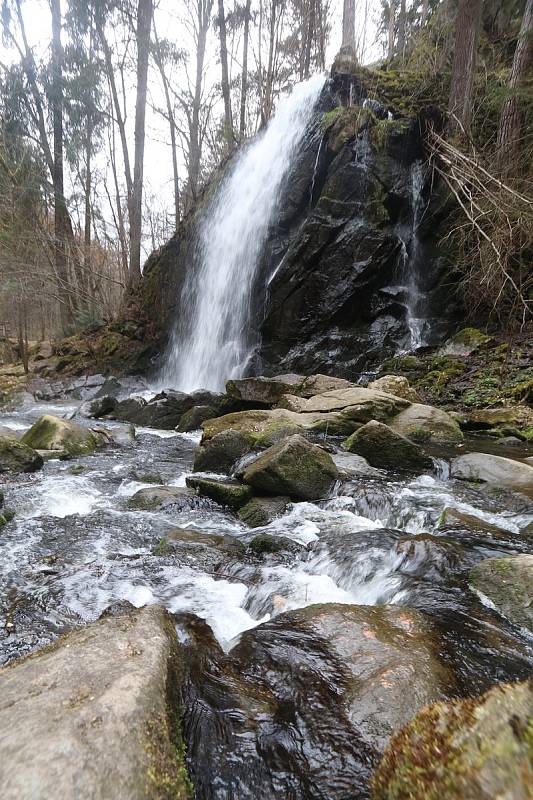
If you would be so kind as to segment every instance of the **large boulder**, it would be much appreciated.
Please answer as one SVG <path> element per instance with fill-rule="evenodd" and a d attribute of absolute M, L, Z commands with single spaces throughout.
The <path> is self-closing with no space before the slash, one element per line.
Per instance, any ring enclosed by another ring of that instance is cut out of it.
<path fill-rule="evenodd" d="M 457 422 L 446 411 L 430 406 L 417 403 L 413 403 L 403 410 L 388 423 L 394 431 L 415 441 L 425 441 L 430 440 L 449 443 L 462 441 L 463 435 Z"/>
<path fill-rule="evenodd" d="M 195 405 L 183 414 L 180 418 L 179 423 L 176 427 L 177 432 L 186 432 L 199 430 L 203 422 L 218 415 L 218 410 L 215 406 L 209 405 Z"/>
<path fill-rule="evenodd" d="M 176 511 L 187 510 L 198 507 L 199 503 L 196 494 L 193 489 L 184 487 L 155 486 L 153 487 L 147 487 L 139 490 L 128 500 L 127 505 L 129 509 L 144 511 Z"/>
<path fill-rule="evenodd" d="M 472 587 L 481 598 L 513 623 L 533 633 L 533 555 L 525 554 L 520 554 L 513 556 L 485 559 L 474 567 L 470 573 L 469 582 Z"/>
<path fill-rule="evenodd" d="M 18 440 L 15 436 L 4 433 L 0 433 L 0 473 L 13 472 L 33 472 L 41 468 L 44 462 L 42 456 L 34 449 Z"/>
<path fill-rule="evenodd" d="M 272 497 L 253 497 L 244 505 L 238 510 L 238 518 L 251 527 L 260 527 L 265 526 L 284 513 L 290 501 L 289 497 L 285 496 L 276 496 Z"/>
<path fill-rule="evenodd" d="M 451 472 L 452 476 L 466 480 L 482 481 L 529 493 L 533 492 L 533 467 L 528 464 L 499 456 L 483 453 L 469 453 L 453 459 L 451 466 Z"/>
<path fill-rule="evenodd" d="M 406 377 L 394 375 L 385 375 L 367 384 L 368 388 L 372 389 L 403 398 L 411 402 L 418 403 L 421 399 L 416 390 L 411 387 Z"/>
<path fill-rule="evenodd" d="M 315 500 L 325 497 L 338 477 L 338 470 L 329 454 L 317 446 L 310 443 L 300 435 L 295 434 L 268 449 L 244 470 L 244 482 L 261 492 L 274 495 L 287 495 L 294 499 Z"/>
<path fill-rule="evenodd" d="M 197 491 L 199 495 L 206 497 L 219 504 L 227 506 L 233 510 L 237 510 L 246 504 L 252 498 L 252 492 L 249 486 L 241 484 L 237 481 L 227 480 L 219 480 L 197 476 L 190 476 L 186 478 L 187 486 Z"/>
<path fill-rule="evenodd" d="M 350 452 L 362 456 L 374 467 L 412 471 L 421 471 L 425 469 L 431 469 L 433 464 L 432 459 L 425 455 L 419 446 L 381 422 L 370 421 L 353 433 L 344 443 L 345 448 Z"/>
<path fill-rule="evenodd" d="M 439 636 L 430 618 L 408 608 L 324 604 L 284 613 L 244 634 L 227 656 L 208 641 L 205 630 L 193 621 L 178 620 L 178 625 L 186 624 L 187 645 L 192 662 L 186 691 L 185 734 L 198 796 L 209 798 L 236 797 L 272 800 L 279 798 L 344 800 L 367 796 L 368 778 L 388 739 L 425 704 L 446 697 L 453 679 L 439 660 Z"/>
<path fill-rule="evenodd" d="M 108 441 L 105 435 L 81 426 L 76 423 L 50 415 L 42 415 L 23 436 L 21 442 L 36 450 L 51 451 L 57 451 L 72 456 L 84 455 L 94 452 L 95 449 Z"/>
<path fill-rule="evenodd" d="M 310 427 L 316 420 L 316 415 L 303 415 L 280 409 L 273 410 L 256 410 L 237 412 L 229 414 L 204 422 L 202 426 L 203 430 L 202 445 L 221 432 L 229 430 L 236 431 L 245 436 L 249 444 L 249 450 L 253 447 L 266 447 L 291 434 L 301 432 Z"/>
<path fill-rule="evenodd" d="M 363 423 L 372 419 L 381 420 L 387 419 L 393 416 L 410 405 L 409 401 L 402 398 L 392 396 L 380 391 L 355 386 L 332 390 L 307 398 L 301 398 L 290 395 L 284 396 L 279 403 L 280 407 L 300 413 L 308 413 L 341 411 L 349 408 L 351 412 L 351 418 Z"/>
<path fill-rule="evenodd" d="M 275 405 L 284 394 L 292 392 L 298 393 L 305 379 L 303 375 L 287 374 L 268 378 L 263 376 L 229 380 L 226 385 L 226 391 L 229 396 L 240 400 L 266 406 Z"/>
<path fill-rule="evenodd" d="M 529 800 L 533 784 L 533 750 L 532 746 L 533 712 L 533 683 L 529 681 L 512 685 L 499 685 L 480 697 L 432 705 L 420 711 L 408 725 L 393 737 L 373 778 L 372 800 Z"/>
<path fill-rule="evenodd" d="M 93 624 L 75 631 L 42 650 L 11 664 L 0 672 L 0 782 L 3 800 L 77 800 L 81 798 L 128 800 L 148 800 L 152 798 L 188 798 L 189 786 L 183 755 L 178 714 L 182 670 L 174 627 L 170 618 L 161 607 L 152 606 L 124 615 L 108 616 Z"/>
<path fill-rule="evenodd" d="M 253 439 L 244 431 L 229 428 L 208 438 L 204 435 L 202 442 L 195 450 L 193 470 L 199 472 L 229 473 L 234 464 L 253 447 Z"/>

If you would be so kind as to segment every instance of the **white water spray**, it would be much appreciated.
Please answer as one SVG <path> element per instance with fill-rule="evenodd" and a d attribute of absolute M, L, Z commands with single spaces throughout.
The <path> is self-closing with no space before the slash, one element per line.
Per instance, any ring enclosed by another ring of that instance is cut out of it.
<path fill-rule="evenodd" d="M 270 225 L 278 208 L 278 202 L 296 150 L 304 135 L 313 113 L 315 103 L 324 84 L 324 76 L 318 75 L 294 87 L 290 95 L 282 100 L 267 128 L 238 157 L 229 176 L 223 182 L 202 224 L 198 245 L 199 255 L 197 268 L 191 270 L 183 290 L 181 306 L 187 316 L 186 330 L 175 331 L 162 377 L 163 384 L 187 391 L 203 388 L 215 390 L 223 388 L 225 380 L 242 374 L 251 355 L 250 332 L 253 285 Z"/>

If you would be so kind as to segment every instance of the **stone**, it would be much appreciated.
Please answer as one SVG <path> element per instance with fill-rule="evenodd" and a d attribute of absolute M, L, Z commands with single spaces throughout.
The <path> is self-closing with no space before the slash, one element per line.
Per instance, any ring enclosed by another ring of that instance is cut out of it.
<path fill-rule="evenodd" d="M 87 416 L 98 419 L 106 415 L 111 415 L 115 411 L 117 404 L 117 400 L 109 395 L 105 395 L 94 399 L 86 404 L 87 410 Z"/>
<path fill-rule="evenodd" d="M 21 472 L 33 472 L 39 469 L 43 466 L 43 459 L 36 450 L 21 442 L 14 436 L 4 433 L 0 433 L 0 473 L 12 472 L 16 473 Z"/>
<path fill-rule="evenodd" d="M 179 694 L 182 681 L 182 670 L 174 626 L 168 614 L 160 607 L 150 606 L 142 609 L 111 615 L 62 637 L 57 642 L 11 664 L 0 671 L 0 782 L 3 800 L 47 800 L 54 797 L 63 800 L 75 800 L 79 798 L 145 800 L 157 797 L 188 798 L 189 783 L 184 763 L 179 720 Z"/>
<path fill-rule="evenodd" d="M 423 404 L 413 403 L 388 422 L 389 426 L 396 432 L 414 441 L 419 441 L 423 442 L 429 440 L 446 443 L 453 443 L 463 440 L 463 435 L 456 421 L 444 410 Z"/>
<path fill-rule="evenodd" d="M 408 381 L 404 376 L 390 375 L 385 375 L 373 381 L 368 384 L 368 388 L 376 390 L 399 397 L 403 398 L 411 402 L 419 403 L 421 399 L 416 390 L 411 387 Z"/>
<path fill-rule="evenodd" d="M 366 459 L 361 456 L 347 452 L 331 453 L 332 458 L 339 471 L 339 478 L 342 480 L 349 480 L 355 477 L 377 477 L 383 474 L 377 469 L 371 466 Z"/>
<path fill-rule="evenodd" d="M 483 333 L 479 330 L 475 328 L 466 328 L 461 330 L 449 339 L 445 344 L 438 352 L 439 355 L 468 356 L 493 341 L 493 337 Z"/>
<path fill-rule="evenodd" d="M 273 497 L 254 497 L 238 510 L 237 515 L 241 521 L 253 528 L 265 526 L 269 524 L 277 517 L 281 516 L 285 511 L 290 501 L 289 496 L 275 496 Z"/>
<path fill-rule="evenodd" d="M 298 413 L 304 413 L 340 411 L 350 408 L 352 418 L 364 423 L 372 419 L 382 420 L 390 418 L 410 405 L 407 400 L 390 395 L 371 389 L 359 387 L 336 389 L 308 398 L 300 398 L 290 395 L 285 395 L 280 402 L 279 406 Z"/>
<path fill-rule="evenodd" d="M 230 380 L 226 384 L 226 392 L 230 397 L 267 406 L 276 404 L 283 395 L 294 390 L 298 391 L 305 379 L 303 375 L 287 374 L 269 378 L 261 376 Z"/>
<path fill-rule="evenodd" d="M 153 511 L 166 510 L 187 510 L 198 506 L 196 494 L 192 489 L 183 487 L 153 486 L 141 489 L 134 494 L 127 502 L 127 507 L 133 510 Z"/>
<path fill-rule="evenodd" d="M 120 421 L 132 422 L 139 425 L 138 419 L 146 403 L 145 399 L 138 397 L 130 397 L 117 403 L 113 414 L 114 418 Z"/>
<path fill-rule="evenodd" d="M 469 576 L 469 582 L 471 586 L 481 598 L 514 624 L 528 630 L 533 634 L 533 555 L 524 554 L 505 557 L 485 559 L 472 569 Z"/>
<path fill-rule="evenodd" d="M 207 497 L 219 504 L 227 506 L 233 510 L 237 510 L 243 506 L 251 499 L 252 493 L 251 488 L 236 481 L 224 480 L 218 480 L 196 476 L 190 476 L 186 478 L 187 486 L 195 490 L 202 496 Z"/>
<path fill-rule="evenodd" d="M 107 439 L 104 432 L 94 431 L 81 426 L 76 423 L 50 415 L 42 415 L 22 437 L 21 442 L 37 450 L 43 450 L 62 451 L 70 456 L 86 455 L 93 452 L 98 447 L 106 443 Z"/>
<path fill-rule="evenodd" d="M 366 459 L 371 466 L 385 469 L 413 471 L 421 471 L 432 468 L 433 464 L 432 459 L 425 455 L 419 446 L 381 422 L 370 421 L 357 430 L 344 442 L 344 446 L 349 452 L 357 454 Z"/>
<path fill-rule="evenodd" d="M 223 431 L 229 430 L 236 431 L 240 434 L 246 436 L 248 443 L 248 449 L 268 446 L 291 434 L 305 430 L 306 425 L 310 427 L 309 418 L 304 416 L 280 409 L 273 410 L 257 410 L 237 412 L 206 421 L 202 424 L 203 434 L 201 445 Z"/>
<path fill-rule="evenodd" d="M 170 390 L 165 390 L 157 395 L 142 407 L 131 421 L 139 425 L 168 430 L 172 430 L 177 427 L 184 413 L 188 411 L 195 403 L 194 398 L 190 395 L 182 392 Z"/>
<path fill-rule="evenodd" d="M 305 549 L 303 545 L 292 540 L 286 537 L 267 534 L 259 534 L 249 541 L 248 547 L 253 553 L 257 557 L 279 553 L 283 551 L 288 551 L 299 555 L 303 549 Z"/>
<path fill-rule="evenodd" d="M 391 739 L 380 764 L 372 780 L 372 800 L 493 800 L 529 800 L 533 783 L 532 721 L 533 717 L 533 685 L 530 680 L 519 684 L 500 684 L 481 696 L 432 705 L 420 711 L 411 722 Z"/>
<path fill-rule="evenodd" d="M 189 758 L 194 765 L 194 780 L 198 796 L 208 797 L 215 782 L 230 789 L 232 795 L 261 798 L 365 798 L 369 778 L 389 737 L 427 703 L 446 698 L 454 679 L 438 658 L 440 641 L 436 625 L 422 613 L 397 606 L 374 607 L 334 604 L 321 604 L 281 614 L 242 635 L 239 642 L 226 656 L 210 642 L 196 620 L 178 618 L 178 626 L 185 625 L 188 671 L 184 720 Z M 231 756 L 225 747 L 231 742 Z M 237 795 L 240 785 L 247 788 Z"/>
<path fill-rule="evenodd" d="M 152 549 L 153 555 L 165 558 L 171 558 L 172 562 L 181 566 L 213 573 L 223 570 L 225 565 L 230 563 L 236 559 L 242 559 L 246 552 L 246 547 L 239 539 L 233 536 L 212 534 L 190 528 L 176 528 L 166 533 Z"/>
<path fill-rule="evenodd" d="M 205 434 L 201 444 L 195 449 L 193 471 L 198 472 L 229 473 L 236 462 L 250 450 L 253 446 L 247 433 L 229 428 L 206 439 Z"/>
<path fill-rule="evenodd" d="M 298 394 L 298 396 L 305 398 L 309 398 L 313 396 L 322 394 L 329 391 L 355 388 L 355 384 L 347 380 L 341 378 L 325 375 L 320 373 L 305 378 L 297 393 L 292 390 L 291 394 Z"/>
<path fill-rule="evenodd" d="M 214 406 L 206 405 L 195 405 L 182 415 L 176 429 L 179 432 L 187 432 L 200 429 L 203 422 L 218 415 L 218 410 Z"/>
<path fill-rule="evenodd" d="M 295 499 L 308 500 L 319 500 L 327 495 L 338 476 L 338 471 L 330 455 L 319 447 L 310 443 L 300 435 L 296 434 L 269 448 L 244 470 L 244 482 L 260 492 L 276 495 L 283 494 Z"/>
<path fill-rule="evenodd" d="M 462 419 L 459 423 L 463 429 L 470 430 L 489 430 L 495 428 L 513 428 L 518 430 L 533 425 L 533 410 L 525 406 L 515 406 L 477 409 L 462 413 Z"/>
<path fill-rule="evenodd" d="M 466 480 L 481 481 L 506 487 L 528 493 L 533 492 L 533 467 L 528 464 L 499 456 L 485 453 L 469 453 L 453 459 L 451 466 L 451 476 Z"/>

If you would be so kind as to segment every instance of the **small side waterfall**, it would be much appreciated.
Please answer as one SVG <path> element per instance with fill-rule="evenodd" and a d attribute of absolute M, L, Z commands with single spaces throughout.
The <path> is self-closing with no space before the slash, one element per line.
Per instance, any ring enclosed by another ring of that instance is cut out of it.
<path fill-rule="evenodd" d="M 423 295 L 420 290 L 419 283 L 419 272 L 421 265 L 421 256 L 418 229 L 425 206 L 423 201 L 422 192 L 425 180 L 424 163 L 416 160 L 412 165 L 410 171 L 412 219 L 412 230 L 409 259 L 408 304 L 408 324 L 410 335 L 410 349 L 416 349 L 424 344 L 424 334 L 425 320 L 423 316 Z"/>
<path fill-rule="evenodd" d="M 162 376 L 163 384 L 187 391 L 203 388 L 217 390 L 222 388 L 226 379 L 242 374 L 250 357 L 252 344 L 250 339 L 252 291 L 262 252 L 294 154 L 306 131 L 325 78 L 319 74 L 293 88 L 292 93 L 281 101 L 269 125 L 237 158 L 229 175 L 221 185 L 201 224 L 196 269 L 191 269 L 183 289 L 181 306 L 186 322 L 175 332 Z"/>

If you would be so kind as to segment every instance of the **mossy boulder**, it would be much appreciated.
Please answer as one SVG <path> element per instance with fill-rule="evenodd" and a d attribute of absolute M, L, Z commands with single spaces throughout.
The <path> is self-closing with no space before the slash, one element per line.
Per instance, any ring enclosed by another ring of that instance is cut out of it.
<path fill-rule="evenodd" d="M 354 105 L 346 108 L 343 108 L 341 112 L 337 112 L 328 126 L 328 138 L 327 140 L 328 148 L 333 154 L 338 154 L 347 143 L 354 140 L 362 131 L 373 126 L 376 121 L 374 114 L 368 109 L 358 105 Z"/>
<path fill-rule="evenodd" d="M 13 473 L 24 472 L 33 472 L 39 469 L 43 466 L 43 458 L 35 449 L 20 441 L 13 436 L 9 434 L 0 433 L 0 473 L 13 472 Z"/>
<path fill-rule="evenodd" d="M 533 783 L 533 685 L 530 681 L 517 684 L 498 685 L 480 697 L 435 704 L 420 711 L 411 722 L 391 739 L 372 781 L 372 800 L 496 800 L 530 800 Z"/>
<path fill-rule="evenodd" d="M 265 406 L 274 405 L 278 402 L 282 395 L 292 391 L 297 393 L 305 379 L 305 375 L 287 374 L 269 378 L 261 376 L 230 380 L 226 384 L 227 395 L 236 399 Z"/>
<path fill-rule="evenodd" d="M 0 513 L 0 529 L 4 526 L 14 518 L 15 513 L 12 509 L 8 508 L 1 508 Z"/>
<path fill-rule="evenodd" d="M 137 492 L 128 500 L 127 505 L 128 509 L 144 511 L 187 510 L 196 506 L 196 495 L 193 490 L 185 487 L 154 486 L 141 489 Z"/>
<path fill-rule="evenodd" d="M 424 454 L 419 446 L 386 425 L 375 421 L 370 421 L 353 433 L 344 443 L 344 447 L 350 452 L 361 456 L 367 460 L 370 465 L 381 468 L 414 471 L 421 471 L 432 468 L 432 460 Z"/>
<path fill-rule="evenodd" d="M 452 443 L 461 441 L 464 437 L 456 420 L 444 410 L 423 404 L 414 403 L 402 411 L 388 423 L 392 430 L 414 441 L 422 441 L 429 440 L 440 442 Z"/>
<path fill-rule="evenodd" d="M 503 486 L 533 495 L 533 467 L 528 464 L 499 456 L 485 453 L 469 453 L 453 459 L 451 466 L 451 473 L 453 477 L 474 481 L 481 481 L 496 485 Z"/>
<path fill-rule="evenodd" d="M 50 415 L 42 415 L 22 437 L 22 443 L 37 450 L 50 451 L 60 451 L 70 456 L 76 456 L 90 454 L 98 447 L 103 445 L 109 440 L 101 433 L 92 431 L 73 422 Z"/>
<path fill-rule="evenodd" d="M 266 526 L 276 518 L 284 513 L 291 499 L 286 496 L 275 496 L 273 497 L 254 497 L 238 510 L 238 516 L 241 520 L 252 528 Z"/>
<path fill-rule="evenodd" d="M 205 434 L 202 442 L 195 450 L 193 468 L 195 472 L 229 473 L 236 462 L 254 447 L 254 438 L 246 432 L 229 428 L 206 439 Z"/>
<path fill-rule="evenodd" d="M 246 436 L 250 446 L 264 447 L 268 446 L 290 434 L 303 431 L 305 426 L 306 419 L 301 417 L 297 414 L 280 409 L 273 410 L 256 410 L 237 412 L 229 414 L 204 422 L 202 426 L 203 430 L 202 445 L 219 433 L 230 429 Z"/>
<path fill-rule="evenodd" d="M 373 389 L 402 398 L 415 403 L 420 402 L 421 399 L 416 390 L 411 387 L 408 380 L 404 376 L 390 375 L 385 375 L 367 385 L 369 389 Z"/>
<path fill-rule="evenodd" d="M 209 498 L 218 504 L 227 506 L 233 510 L 237 510 L 246 504 L 252 498 L 252 492 L 251 488 L 236 481 L 224 480 L 219 480 L 197 476 L 188 476 L 186 482 L 188 487 L 197 491 L 199 495 Z"/>
<path fill-rule="evenodd" d="M 513 623 L 533 633 L 533 555 L 525 554 L 521 554 L 513 556 L 486 559 L 475 566 L 470 572 L 469 581 L 470 585 L 481 597 L 485 601 Z"/>
<path fill-rule="evenodd" d="M 440 351 L 442 355 L 468 356 L 493 341 L 492 337 L 475 328 L 470 327 L 461 330 L 449 339 L 441 349 Z"/>
<path fill-rule="evenodd" d="M 260 492 L 275 495 L 287 495 L 293 499 L 316 500 L 325 497 L 338 477 L 338 471 L 330 455 L 319 447 L 311 443 L 296 433 L 268 449 L 244 470 L 244 482 Z"/>
<path fill-rule="evenodd" d="M 279 404 L 280 408 L 284 408 L 297 413 L 316 413 L 339 412 L 344 411 L 350 418 L 363 423 L 372 419 L 385 420 L 393 416 L 410 405 L 409 401 L 372 389 L 355 386 L 348 388 L 331 390 L 308 398 L 302 398 L 290 395 L 284 396 Z"/>
<path fill-rule="evenodd" d="M 131 800 L 184 800 L 191 796 L 191 785 L 186 771 L 181 733 L 180 694 L 184 672 L 173 623 L 168 613 L 158 606 L 110 614 L 61 638 L 57 642 L 11 664 L 0 672 L 1 709 L 0 776 L 3 799 L 58 798 L 69 800 L 81 798 L 127 798 Z"/>

